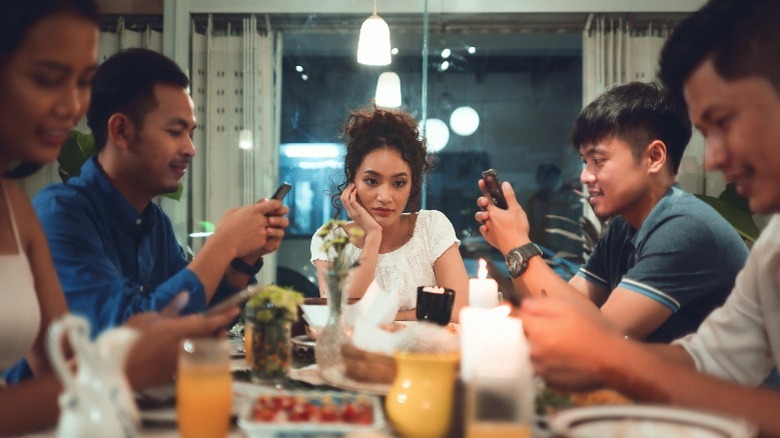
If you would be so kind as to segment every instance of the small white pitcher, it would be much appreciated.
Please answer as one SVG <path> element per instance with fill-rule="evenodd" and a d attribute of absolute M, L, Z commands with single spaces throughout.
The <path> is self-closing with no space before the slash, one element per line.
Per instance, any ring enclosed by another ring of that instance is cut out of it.
<path fill-rule="evenodd" d="M 140 419 L 139 413 L 125 375 L 124 365 L 127 354 L 138 334 L 135 330 L 125 327 L 120 327 L 105 331 L 94 342 L 90 342 L 90 324 L 86 319 L 73 315 L 67 315 L 52 324 L 47 341 L 47 351 L 54 368 L 63 384 L 64 390 L 59 398 L 60 414 L 57 432 L 58 438 L 131 437 L 136 436 Z M 74 372 L 65 360 L 62 338 L 66 334 L 75 356 L 78 371 Z"/>

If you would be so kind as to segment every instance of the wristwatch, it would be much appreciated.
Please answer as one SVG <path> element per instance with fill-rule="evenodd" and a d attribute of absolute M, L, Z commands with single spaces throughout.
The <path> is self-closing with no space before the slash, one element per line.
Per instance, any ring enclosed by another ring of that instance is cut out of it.
<path fill-rule="evenodd" d="M 255 265 L 250 265 L 245 262 L 239 258 L 234 258 L 231 262 L 230 266 L 235 270 L 246 275 L 251 276 L 255 275 L 262 268 L 263 264 L 263 258 L 260 256 L 254 264 Z"/>
<path fill-rule="evenodd" d="M 534 256 L 538 256 L 542 255 L 542 251 L 533 243 L 528 243 L 513 249 L 508 252 L 505 257 L 506 265 L 512 278 L 516 278 L 522 275 L 528 268 L 529 259 Z"/>

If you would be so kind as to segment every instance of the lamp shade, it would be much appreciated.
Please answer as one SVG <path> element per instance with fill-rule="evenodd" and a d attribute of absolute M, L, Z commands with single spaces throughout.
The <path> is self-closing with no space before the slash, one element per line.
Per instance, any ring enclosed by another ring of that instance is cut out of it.
<path fill-rule="evenodd" d="M 468 136 L 474 133 L 478 128 L 480 121 L 479 116 L 476 110 L 469 106 L 462 106 L 455 109 L 450 116 L 450 127 L 452 131 L 461 136 Z"/>
<path fill-rule="evenodd" d="M 401 106 L 402 102 L 401 86 L 399 76 L 393 72 L 382 72 L 378 78 L 375 99 L 376 106 L 391 108 L 396 108 Z"/>
<path fill-rule="evenodd" d="M 361 27 L 358 44 L 357 61 L 362 64 L 371 65 L 389 65 L 391 62 L 391 47 L 389 27 L 385 21 L 376 14 L 372 14 L 369 18 L 364 21 Z"/>

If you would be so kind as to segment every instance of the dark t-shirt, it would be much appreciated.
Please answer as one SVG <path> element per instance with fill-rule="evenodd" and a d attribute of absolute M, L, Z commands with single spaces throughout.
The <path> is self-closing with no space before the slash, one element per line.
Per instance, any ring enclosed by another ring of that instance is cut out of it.
<path fill-rule="evenodd" d="M 635 230 L 621 217 L 615 218 L 604 236 L 600 239 L 588 261 L 577 274 L 609 291 L 622 287 L 653 299 L 668 307 L 674 314 L 644 340 L 650 342 L 668 342 L 694 331 L 708 314 L 723 303 L 733 287 L 736 276 L 743 266 L 748 256 L 748 249 L 734 229 L 712 208 L 694 196 L 673 186 L 653 209 L 639 229 Z"/>

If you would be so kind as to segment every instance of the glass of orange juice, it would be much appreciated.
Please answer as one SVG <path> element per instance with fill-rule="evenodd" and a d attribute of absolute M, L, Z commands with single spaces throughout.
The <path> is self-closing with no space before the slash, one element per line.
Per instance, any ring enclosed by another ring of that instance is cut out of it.
<path fill-rule="evenodd" d="M 232 389 L 230 365 L 229 345 L 224 339 L 186 339 L 182 341 L 178 360 L 177 385 L 177 413 L 178 429 L 181 437 L 224 438 L 228 433 L 232 408 Z"/>

